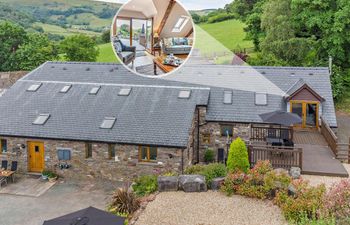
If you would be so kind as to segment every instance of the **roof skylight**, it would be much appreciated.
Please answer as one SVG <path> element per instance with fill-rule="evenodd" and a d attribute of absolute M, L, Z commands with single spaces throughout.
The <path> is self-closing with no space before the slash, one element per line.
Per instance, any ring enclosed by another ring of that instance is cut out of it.
<path fill-rule="evenodd" d="M 255 104 L 261 106 L 266 106 L 267 104 L 267 94 L 265 93 L 255 93 Z"/>
<path fill-rule="evenodd" d="M 33 124 L 36 125 L 44 125 L 46 123 L 50 116 L 50 114 L 41 114 L 34 120 Z"/>
<path fill-rule="evenodd" d="M 191 94 L 191 90 L 181 90 L 179 93 L 178 98 L 183 99 L 189 99 Z"/>
<path fill-rule="evenodd" d="M 67 93 L 70 89 L 72 86 L 73 85 L 67 85 L 63 87 L 60 91 L 60 93 Z"/>
<path fill-rule="evenodd" d="M 187 16 L 181 16 L 178 20 L 173 29 L 172 32 L 177 33 L 181 32 L 182 30 L 188 22 L 191 19 Z"/>
<path fill-rule="evenodd" d="M 102 123 L 100 127 L 100 128 L 105 129 L 112 129 L 116 121 L 116 118 L 114 117 L 105 117 L 105 118 Z"/>
<path fill-rule="evenodd" d="M 35 92 L 40 88 L 42 84 L 41 83 L 39 84 L 34 84 L 30 86 L 27 90 L 27 91 L 31 92 Z"/>
<path fill-rule="evenodd" d="M 89 94 L 94 95 L 96 95 L 99 91 L 101 87 L 100 86 L 98 87 L 94 87 L 90 90 Z"/>
<path fill-rule="evenodd" d="M 233 95 L 232 91 L 224 91 L 224 104 L 232 104 L 232 99 Z"/>
<path fill-rule="evenodd" d="M 131 88 L 121 88 L 118 94 L 120 96 L 129 96 L 131 92 Z"/>

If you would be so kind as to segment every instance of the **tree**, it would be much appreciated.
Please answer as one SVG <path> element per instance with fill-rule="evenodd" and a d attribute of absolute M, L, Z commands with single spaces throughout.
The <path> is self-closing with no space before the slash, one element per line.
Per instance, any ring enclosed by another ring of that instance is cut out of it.
<path fill-rule="evenodd" d="M 18 62 L 20 70 L 28 70 L 26 71 L 32 70 L 40 65 L 45 62 L 54 60 L 58 59 L 58 54 L 57 49 L 53 42 L 49 41 L 48 37 L 45 35 L 37 33 L 33 33 L 28 35 L 28 39 L 25 44 L 19 47 L 16 53 L 16 58 Z"/>
<path fill-rule="evenodd" d="M 194 13 L 191 13 L 192 18 L 194 23 L 197 24 L 201 23 L 201 16 L 199 14 L 192 12 Z"/>
<path fill-rule="evenodd" d="M 227 166 L 228 171 L 233 172 L 239 170 L 245 172 L 247 172 L 250 166 L 248 158 L 248 153 L 247 148 L 244 142 L 241 138 L 238 138 L 232 142 L 230 146 L 230 150 L 228 155 Z"/>
<path fill-rule="evenodd" d="M 108 30 L 106 30 L 102 33 L 101 38 L 101 39 L 103 43 L 109 43 L 111 40 L 111 32 L 109 28 Z"/>
<path fill-rule="evenodd" d="M 99 54 L 99 50 L 98 48 L 95 40 L 88 36 L 83 34 L 78 34 L 80 35 L 75 35 L 65 38 L 60 44 L 60 50 L 64 55 L 66 60 L 71 61 L 75 61 L 82 62 L 80 61 L 92 62 L 96 61 Z"/>
<path fill-rule="evenodd" d="M 21 44 L 23 44 L 27 39 L 27 35 L 23 28 L 20 26 L 7 21 L 4 21 L 0 22 L 0 71 L 9 71 L 18 70 L 19 68 L 18 63 L 16 59 L 16 52 Z"/>

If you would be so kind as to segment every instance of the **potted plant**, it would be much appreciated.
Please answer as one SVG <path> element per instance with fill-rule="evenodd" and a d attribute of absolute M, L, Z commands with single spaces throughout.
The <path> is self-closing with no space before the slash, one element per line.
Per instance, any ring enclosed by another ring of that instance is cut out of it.
<path fill-rule="evenodd" d="M 41 176 L 43 180 L 48 180 L 48 177 L 50 173 L 50 171 L 45 170 L 43 171 Z"/>
<path fill-rule="evenodd" d="M 58 175 L 56 173 L 52 172 L 50 172 L 48 176 L 49 182 L 54 182 L 58 179 Z"/>

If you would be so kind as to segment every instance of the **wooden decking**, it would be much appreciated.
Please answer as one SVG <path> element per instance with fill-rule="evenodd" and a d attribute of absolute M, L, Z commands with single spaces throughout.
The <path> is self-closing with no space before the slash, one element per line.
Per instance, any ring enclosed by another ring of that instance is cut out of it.
<path fill-rule="evenodd" d="M 328 145 L 322 134 L 317 131 L 294 131 L 294 142 L 296 146 L 303 149 L 303 174 L 316 175 L 333 176 L 348 177 L 349 175 L 340 161 L 336 159 L 334 154 Z"/>

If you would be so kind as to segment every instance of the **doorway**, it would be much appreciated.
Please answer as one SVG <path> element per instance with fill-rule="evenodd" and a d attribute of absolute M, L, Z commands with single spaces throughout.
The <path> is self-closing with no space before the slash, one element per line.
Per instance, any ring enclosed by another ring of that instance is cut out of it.
<path fill-rule="evenodd" d="M 28 142 L 28 168 L 30 172 L 42 172 L 44 169 L 44 143 L 42 142 Z"/>
<path fill-rule="evenodd" d="M 319 119 L 318 121 L 319 113 L 319 102 L 309 101 L 290 101 L 291 112 L 296 114 L 300 116 L 302 119 L 302 124 L 298 125 L 297 126 L 297 127 L 306 128 L 318 128 L 319 126 Z"/>

